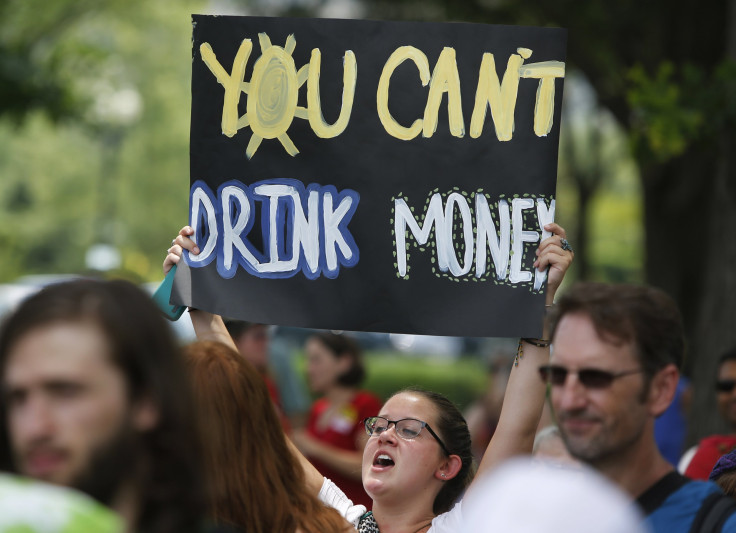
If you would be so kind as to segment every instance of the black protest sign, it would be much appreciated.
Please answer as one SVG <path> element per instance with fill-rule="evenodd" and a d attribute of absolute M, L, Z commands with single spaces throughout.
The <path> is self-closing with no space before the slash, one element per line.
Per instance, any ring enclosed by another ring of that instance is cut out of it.
<path fill-rule="evenodd" d="M 559 29 L 452 23 L 443 24 L 332 20 L 193 16 L 190 222 L 202 253 L 183 256 L 188 267 L 179 271 L 173 299 L 178 303 L 256 322 L 321 328 L 471 336 L 540 335 L 546 275 L 533 269 L 536 246 L 547 236 L 542 227 L 553 219 L 566 32 Z"/>

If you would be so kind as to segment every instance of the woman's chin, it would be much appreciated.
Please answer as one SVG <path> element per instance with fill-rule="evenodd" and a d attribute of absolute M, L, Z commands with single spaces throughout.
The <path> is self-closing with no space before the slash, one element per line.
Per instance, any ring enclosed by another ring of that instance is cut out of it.
<path fill-rule="evenodd" d="M 368 478 L 364 477 L 363 484 L 364 489 L 367 494 L 373 499 L 380 496 L 384 492 L 385 488 L 385 484 L 383 480 L 376 479 L 369 476 Z"/>

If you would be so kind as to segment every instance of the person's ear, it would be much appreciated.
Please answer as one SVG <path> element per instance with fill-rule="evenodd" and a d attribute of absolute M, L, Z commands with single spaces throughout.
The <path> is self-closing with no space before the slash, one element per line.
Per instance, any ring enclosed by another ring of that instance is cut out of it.
<path fill-rule="evenodd" d="M 669 364 L 660 370 L 652 377 L 649 388 L 648 399 L 650 413 L 656 417 L 662 414 L 670 405 L 674 398 L 679 378 L 679 372 L 677 368 L 674 364 Z"/>
<path fill-rule="evenodd" d="M 456 476 L 462 468 L 462 459 L 457 455 L 451 455 L 445 459 L 435 473 L 436 478 L 442 481 L 448 481 Z"/>
<path fill-rule="evenodd" d="M 145 396 L 134 403 L 132 414 L 132 422 L 133 426 L 137 431 L 144 432 L 150 431 L 158 425 L 160 414 L 158 408 L 152 399 L 148 396 Z"/>

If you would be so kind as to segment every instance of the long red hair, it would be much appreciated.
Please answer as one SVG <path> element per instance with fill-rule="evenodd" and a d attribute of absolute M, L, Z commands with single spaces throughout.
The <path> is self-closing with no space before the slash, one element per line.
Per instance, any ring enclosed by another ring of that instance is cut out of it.
<path fill-rule="evenodd" d="M 210 498 L 210 515 L 216 522 L 240 527 L 251 533 L 289 533 L 298 530 L 305 533 L 346 532 L 347 522 L 333 509 L 326 506 L 306 489 L 304 472 L 289 448 L 276 412 L 265 384 L 255 368 L 233 349 L 219 342 L 201 341 L 187 346 L 186 356 L 194 387 L 198 424 L 202 432 L 205 455 L 204 464 Z"/>

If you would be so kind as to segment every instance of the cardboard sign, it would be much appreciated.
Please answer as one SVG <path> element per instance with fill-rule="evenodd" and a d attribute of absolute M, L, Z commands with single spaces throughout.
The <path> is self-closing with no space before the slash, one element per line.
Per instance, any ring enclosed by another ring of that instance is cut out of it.
<path fill-rule="evenodd" d="M 532 267 L 545 224 L 553 220 L 561 100 L 564 76 L 566 31 L 559 29 L 452 23 L 410 23 L 334 20 L 193 16 L 190 220 L 201 254 L 183 256 L 189 268 L 179 268 L 172 301 L 229 316 L 264 323 L 333 329 L 472 336 L 538 336 L 541 332 L 546 273 Z"/>

